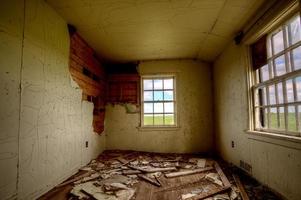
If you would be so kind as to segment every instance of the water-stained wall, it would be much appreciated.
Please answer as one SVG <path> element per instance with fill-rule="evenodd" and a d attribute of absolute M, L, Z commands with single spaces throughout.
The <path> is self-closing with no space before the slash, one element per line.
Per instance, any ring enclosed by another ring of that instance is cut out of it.
<path fill-rule="evenodd" d="M 98 155 L 105 148 L 105 137 L 93 133 L 92 121 L 93 117 L 93 104 L 88 102 L 82 102 L 82 91 L 70 77 L 68 67 L 69 63 L 69 37 L 66 22 L 51 8 L 43 0 L 16 0 L 2 2 L 0 9 L 0 87 L 1 95 L 0 104 L 1 108 L 0 119 L 0 178 L 0 193 L 1 199 L 13 198 L 26 199 L 32 199 L 42 194 L 74 173 L 82 166 Z M 86 140 L 90 146 L 85 147 Z"/>
<path fill-rule="evenodd" d="M 301 173 L 301 141 L 294 142 L 281 139 L 272 138 L 247 134 L 246 131 L 248 128 L 248 111 L 246 61 L 244 46 L 238 46 L 233 43 L 231 43 L 217 60 L 214 64 L 214 100 L 215 116 L 214 120 L 216 137 L 215 139 L 218 152 L 224 159 L 239 166 L 241 160 L 252 165 L 252 175 L 257 179 L 283 195 L 289 199 L 296 200 L 300 199 L 301 193 L 300 187 Z M 231 147 L 232 140 L 234 143 L 234 148 Z"/>
<path fill-rule="evenodd" d="M 212 99 L 211 70 L 209 65 L 200 61 L 188 60 L 167 60 L 165 61 L 147 61 L 140 63 L 139 68 L 140 75 L 168 73 L 176 73 L 176 80 L 177 110 L 179 121 L 179 128 L 175 130 L 143 130 L 139 128 L 140 118 L 140 113 L 132 114 L 127 114 L 125 108 L 120 105 L 110 105 L 106 106 L 106 117 L 105 130 L 107 134 L 106 143 L 107 149 L 127 149 L 143 151 L 160 152 L 206 152 L 211 150 L 213 137 L 212 128 Z"/>

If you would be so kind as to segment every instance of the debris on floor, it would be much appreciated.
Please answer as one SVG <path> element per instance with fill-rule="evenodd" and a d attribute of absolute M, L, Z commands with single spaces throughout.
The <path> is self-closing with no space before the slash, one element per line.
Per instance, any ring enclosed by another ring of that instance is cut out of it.
<path fill-rule="evenodd" d="M 108 200 L 119 200 L 144 199 L 144 195 L 139 188 L 143 184 L 150 188 L 152 186 L 154 194 L 152 199 L 173 199 L 192 200 L 196 199 L 215 200 L 244 200 L 249 198 L 241 183 L 238 176 L 230 174 L 231 183 L 218 163 L 212 159 L 185 154 L 162 154 L 135 152 L 110 151 L 110 152 L 101 154 L 97 159 L 93 160 L 86 166 L 80 169 L 76 175 L 56 187 L 57 188 L 63 187 L 71 184 L 71 188 L 68 199 L 85 199 Z"/>

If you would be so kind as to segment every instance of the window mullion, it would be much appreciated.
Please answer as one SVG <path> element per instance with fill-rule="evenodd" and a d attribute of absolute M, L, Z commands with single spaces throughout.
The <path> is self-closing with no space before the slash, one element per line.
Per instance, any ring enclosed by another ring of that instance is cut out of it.
<path fill-rule="evenodd" d="M 288 130 L 288 106 L 286 105 L 284 107 L 285 126 L 285 131 L 287 134 Z M 283 89 L 284 101 L 285 104 L 287 103 L 287 93 L 285 81 L 283 81 L 282 84 Z"/>
<path fill-rule="evenodd" d="M 270 118 L 269 120 L 270 116 L 270 105 L 269 90 L 269 85 L 267 85 L 266 90 L 267 107 L 266 110 L 267 108 L 267 127 L 269 130 L 270 126 Z"/>

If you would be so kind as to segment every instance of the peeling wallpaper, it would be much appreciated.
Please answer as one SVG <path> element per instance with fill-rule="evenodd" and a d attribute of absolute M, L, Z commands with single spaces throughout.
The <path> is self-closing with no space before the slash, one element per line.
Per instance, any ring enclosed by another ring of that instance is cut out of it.
<path fill-rule="evenodd" d="M 209 65 L 202 62 L 191 60 L 168 60 L 164 61 L 147 61 L 140 63 L 139 68 L 140 75 L 162 73 L 176 73 L 176 81 L 177 109 L 179 121 L 179 128 L 176 130 L 160 130 L 144 131 L 138 128 L 140 121 L 140 114 L 127 114 L 124 107 L 120 105 L 108 105 L 106 108 L 106 115 L 105 130 L 107 134 L 106 145 L 106 149 L 125 149 L 154 152 L 176 152 L 180 153 L 197 152 L 208 152 L 213 148 L 212 144 L 213 140 L 212 125 L 212 99 L 211 70 Z"/>
<path fill-rule="evenodd" d="M 0 120 L 1 126 L 0 145 L 0 194 L 1 198 L 33 199 L 47 191 L 74 173 L 82 166 L 86 164 L 105 149 L 105 137 L 94 134 L 92 125 L 93 117 L 93 104 L 88 102 L 82 102 L 82 91 L 72 80 L 68 69 L 69 55 L 69 37 L 66 22 L 51 8 L 43 0 L 25 0 L 25 21 L 24 16 L 24 1 L 6 1 L 1 5 L 0 34 L 1 94 L 1 109 Z M 24 41 L 22 46 L 23 24 L 24 26 Z M 85 147 L 85 141 L 89 141 L 89 148 Z M 21 82 L 21 94 L 19 87 Z M 19 159 L 19 168 L 17 166 Z"/>
<path fill-rule="evenodd" d="M 244 46 L 238 46 L 232 43 L 226 49 L 214 64 L 214 97 L 215 118 L 214 116 L 216 138 L 215 139 L 218 152 L 224 159 L 239 166 L 240 159 L 252 165 L 252 175 L 261 182 L 285 196 L 288 199 L 295 200 L 299 200 L 301 195 L 300 185 L 301 175 L 301 143 L 287 141 L 279 139 L 275 139 L 259 136 L 250 135 L 245 132 L 248 128 L 248 113 L 247 92 L 246 69 L 245 63 L 243 55 L 244 50 Z M 234 141 L 235 147 L 231 149 L 231 141 Z"/>

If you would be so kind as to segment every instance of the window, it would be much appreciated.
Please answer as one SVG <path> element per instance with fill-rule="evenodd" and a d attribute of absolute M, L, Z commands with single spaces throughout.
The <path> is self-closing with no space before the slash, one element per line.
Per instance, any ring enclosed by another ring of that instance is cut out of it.
<path fill-rule="evenodd" d="M 300 16 L 296 15 L 290 19 L 266 37 L 267 61 L 264 65 L 254 71 L 254 75 L 253 96 L 254 113 L 255 119 L 255 130 L 291 135 L 300 136 L 301 130 L 301 39 Z"/>
<path fill-rule="evenodd" d="M 175 97 L 176 99 L 175 90 L 175 76 L 142 76 L 142 95 L 141 102 L 142 100 L 141 119 L 141 123 L 143 127 L 163 127 L 176 126 L 176 102 Z"/>

